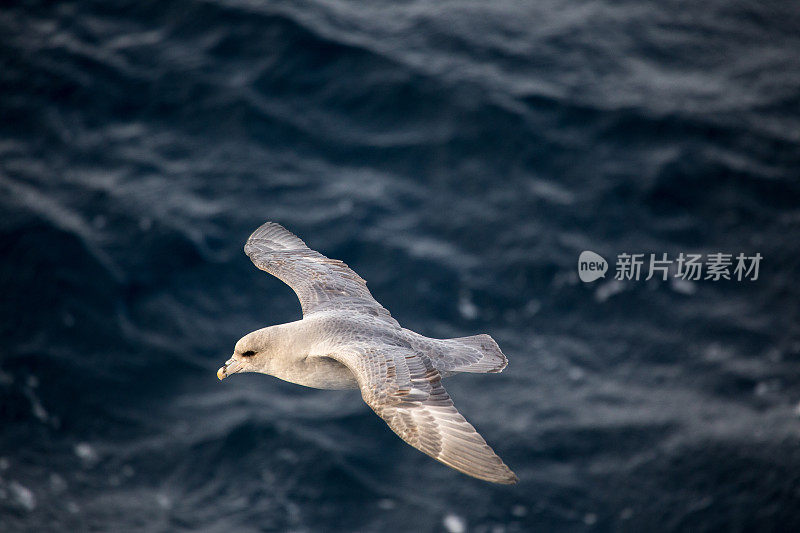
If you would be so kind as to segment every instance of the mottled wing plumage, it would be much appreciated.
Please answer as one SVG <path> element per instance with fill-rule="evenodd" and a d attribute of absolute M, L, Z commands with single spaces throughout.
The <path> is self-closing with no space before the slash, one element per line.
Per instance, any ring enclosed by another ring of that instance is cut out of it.
<path fill-rule="evenodd" d="M 386 422 L 393 431 L 409 444 L 437 460 L 468 475 L 491 482 L 506 484 L 517 483 L 517 477 L 494 452 L 485 441 L 457 410 L 441 382 L 441 375 L 429 358 L 408 349 L 394 346 L 364 346 L 342 350 L 328 356 L 347 366 L 355 375 L 360 387 L 364 401 Z"/>
<path fill-rule="evenodd" d="M 249 237 L 244 249 L 246 253 L 257 267 L 279 278 L 293 289 L 299 298 L 304 316 L 320 311 L 349 309 L 365 314 L 381 318 L 399 327 L 396 321 L 392 319 L 390 313 L 373 298 L 362 278 L 341 261 L 328 258 L 320 253 L 311 249 L 299 238 L 278 224 L 267 222 L 260 227 Z"/>

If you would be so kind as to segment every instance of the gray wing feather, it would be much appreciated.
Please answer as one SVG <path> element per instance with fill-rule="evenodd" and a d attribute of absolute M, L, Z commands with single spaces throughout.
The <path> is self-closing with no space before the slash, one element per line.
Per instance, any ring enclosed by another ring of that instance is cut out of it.
<path fill-rule="evenodd" d="M 299 238 L 277 223 L 267 222 L 253 232 L 245 244 L 244 251 L 257 267 L 275 276 L 291 287 L 299 298 L 304 316 L 320 311 L 348 309 L 380 318 L 399 327 L 388 311 L 375 300 L 367 288 L 365 281 L 342 261 L 331 259 L 311 249 Z"/>
<path fill-rule="evenodd" d="M 457 410 L 441 382 L 441 375 L 429 358 L 407 349 L 394 346 L 377 347 L 366 346 L 359 348 L 352 348 L 326 355 L 346 365 L 356 376 L 364 400 L 389 426 L 395 433 L 412 446 L 441 462 L 465 474 L 494 483 L 508 484 L 517 483 L 517 477 L 503 462 L 475 429 Z"/>

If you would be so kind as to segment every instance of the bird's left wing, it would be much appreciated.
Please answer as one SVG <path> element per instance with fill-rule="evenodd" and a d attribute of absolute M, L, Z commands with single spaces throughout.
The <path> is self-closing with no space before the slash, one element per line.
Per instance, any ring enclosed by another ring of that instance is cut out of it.
<path fill-rule="evenodd" d="M 388 311 L 376 301 L 367 288 L 365 281 L 342 261 L 331 259 L 316 251 L 311 249 L 299 238 L 277 223 L 267 222 L 252 233 L 245 244 L 244 251 L 258 268 L 275 276 L 291 287 L 299 298 L 304 316 L 317 312 L 331 310 L 348 310 L 373 316 L 399 327 Z"/>
<path fill-rule="evenodd" d="M 412 446 L 441 462 L 468 475 L 495 483 L 512 484 L 517 482 L 517 477 L 503 462 L 475 429 L 457 410 L 441 382 L 441 375 L 428 358 L 409 349 L 395 346 L 377 347 L 366 345 L 339 350 L 327 356 L 347 366 L 356 377 L 364 400 L 389 426 L 395 433 Z"/>

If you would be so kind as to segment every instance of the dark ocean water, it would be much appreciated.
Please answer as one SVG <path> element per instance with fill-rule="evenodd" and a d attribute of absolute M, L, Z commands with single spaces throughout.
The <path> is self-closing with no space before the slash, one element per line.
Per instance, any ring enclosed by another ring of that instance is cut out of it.
<path fill-rule="evenodd" d="M 800 531 L 800 11 L 796 3 L 724 1 L 349 2 L 145 1 L 130 2 L 11 2 L 0 13 L 0 531 L 65 531 L 786 531 Z M 494 486 L 456 473 L 403 444 L 363 403 L 358 392 L 309 390 L 260 375 L 237 376 L 220 384 L 214 374 L 239 337 L 253 329 L 300 318 L 299 305 L 289 287 L 255 269 L 241 250 L 247 235 L 266 219 L 282 223 L 330 257 L 342 259 L 368 280 L 372 292 L 404 326 L 437 338 L 490 332 L 511 360 L 503 375 L 460 375 L 445 382 L 457 405 L 522 479 L 518 486 Z M 577 256 L 588 248 L 612 260 L 618 253 L 760 253 L 763 257 L 758 281 L 578 281 Z"/>

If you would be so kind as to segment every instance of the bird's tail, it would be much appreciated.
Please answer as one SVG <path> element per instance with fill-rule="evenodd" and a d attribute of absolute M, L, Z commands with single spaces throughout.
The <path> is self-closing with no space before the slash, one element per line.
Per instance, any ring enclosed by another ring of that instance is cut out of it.
<path fill-rule="evenodd" d="M 445 357 L 447 364 L 441 366 L 437 364 L 438 369 L 454 372 L 489 373 L 499 373 L 508 365 L 508 360 L 492 337 L 486 334 L 478 334 L 473 336 L 448 339 L 444 341 L 452 346 L 451 357 Z"/>

